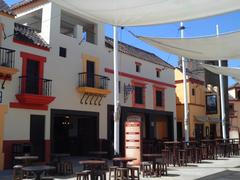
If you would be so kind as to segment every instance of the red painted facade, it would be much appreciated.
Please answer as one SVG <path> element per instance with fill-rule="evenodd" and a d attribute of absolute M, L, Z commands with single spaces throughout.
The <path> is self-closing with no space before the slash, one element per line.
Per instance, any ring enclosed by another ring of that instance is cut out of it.
<path fill-rule="evenodd" d="M 56 97 L 49 96 L 45 96 L 41 94 L 29 94 L 23 93 L 21 94 L 17 94 L 16 96 L 16 100 L 17 98 L 18 102 L 11 102 L 10 105 L 11 108 L 34 109 L 35 110 L 48 110 L 48 104 L 50 104 L 55 98 Z M 39 78 L 42 79 L 43 79 L 44 75 L 44 64 L 46 61 L 46 57 L 41 56 L 25 52 L 21 52 L 20 55 L 20 56 L 22 59 L 22 75 L 24 78 L 27 74 L 27 63 L 29 60 L 36 61 L 39 63 Z M 21 83 L 22 83 L 21 89 L 22 87 L 22 92 L 26 92 L 24 91 L 26 88 L 26 79 L 23 78 Z M 39 93 L 42 93 L 42 90 L 43 86 L 42 81 L 39 81 Z"/>

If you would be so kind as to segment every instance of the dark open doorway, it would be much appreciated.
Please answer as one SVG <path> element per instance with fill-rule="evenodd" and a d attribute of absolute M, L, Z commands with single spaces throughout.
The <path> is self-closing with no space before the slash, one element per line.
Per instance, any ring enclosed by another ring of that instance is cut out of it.
<path fill-rule="evenodd" d="M 51 128 L 52 146 L 52 151 L 55 153 L 68 153 L 74 156 L 83 156 L 88 155 L 89 151 L 93 151 L 97 149 L 97 143 L 99 136 L 98 130 L 99 126 L 98 113 L 90 112 L 69 111 L 63 110 L 52 110 L 51 117 L 52 124 Z"/>

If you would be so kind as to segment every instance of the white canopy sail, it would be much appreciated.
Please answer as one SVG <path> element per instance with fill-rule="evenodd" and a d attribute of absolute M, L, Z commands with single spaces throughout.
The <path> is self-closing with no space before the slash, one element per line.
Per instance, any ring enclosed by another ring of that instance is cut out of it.
<path fill-rule="evenodd" d="M 204 68 L 216 74 L 221 74 L 226 76 L 230 76 L 238 81 L 240 81 L 240 68 L 234 68 L 226 67 L 222 67 L 211 65 L 205 64 L 201 64 Z"/>
<path fill-rule="evenodd" d="M 145 42 L 162 50 L 179 56 L 183 56 L 187 58 L 198 60 L 214 60 L 223 59 L 221 60 L 229 59 L 233 59 L 240 58 L 240 32 L 233 32 L 235 33 L 222 34 L 224 35 L 207 37 L 197 38 L 186 38 L 182 39 L 178 38 L 155 38 L 139 36 L 135 36 Z"/>
<path fill-rule="evenodd" d="M 195 19 L 200 18 L 221 14 L 238 10 L 240 10 L 240 1 L 238 0 L 174 0 L 86 0 L 49 0 L 55 3 L 82 16 L 84 16 L 101 22 L 110 24 L 118 26 L 131 26 L 148 25 L 168 23 L 176 22 Z"/>

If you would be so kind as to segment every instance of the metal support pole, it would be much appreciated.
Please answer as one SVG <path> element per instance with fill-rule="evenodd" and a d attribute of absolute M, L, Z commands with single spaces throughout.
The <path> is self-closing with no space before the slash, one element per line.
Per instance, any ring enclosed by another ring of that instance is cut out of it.
<path fill-rule="evenodd" d="M 118 68 L 118 28 L 117 26 L 113 26 L 114 45 L 113 49 L 114 59 L 114 95 L 114 154 L 117 155 L 118 155 L 120 151 L 119 150 L 119 120 L 120 116 L 119 111 L 119 98 L 118 83 L 119 79 Z"/>
<path fill-rule="evenodd" d="M 221 74 L 219 74 L 220 91 L 220 95 L 221 107 L 221 114 L 222 130 L 222 136 L 225 141 L 226 138 L 226 122 L 225 107 L 224 89 L 223 79 L 223 75 Z M 219 35 L 219 27 L 220 26 L 216 25 L 216 33 L 218 37 Z M 220 60 L 218 60 L 218 63 L 219 67 L 222 67 L 222 61 Z"/>
<path fill-rule="evenodd" d="M 188 101 L 187 85 L 186 76 L 186 61 L 184 57 L 182 57 L 182 65 L 183 79 L 183 83 L 184 99 L 184 125 L 185 141 L 187 141 L 188 143 L 189 139 L 189 123 L 188 116 L 189 118 Z M 181 38 L 184 38 L 184 31 L 185 27 L 183 26 L 183 22 L 180 23 Z"/>

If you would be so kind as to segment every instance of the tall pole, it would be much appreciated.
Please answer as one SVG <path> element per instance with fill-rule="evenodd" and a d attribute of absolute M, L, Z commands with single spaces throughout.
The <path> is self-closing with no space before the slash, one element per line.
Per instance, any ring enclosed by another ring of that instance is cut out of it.
<path fill-rule="evenodd" d="M 114 59 L 113 65 L 114 63 L 114 154 L 117 155 L 118 155 L 120 151 L 119 150 L 119 120 L 120 116 L 119 111 L 120 111 L 119 102 L 119 90 L 118 92 L 119 87 L 117 86 L 119 86 L 118 81 L 119 83 L 118 65 L 118 28 L 117 26 L 113 26 L 114 45 L 113 49 Z"/>
<path fill-rule="evenodd" d="M 220 95 L 221 107 L 221 114 L 222 130 L 222 136 L 225 141 L 226 138 L 226 123 L 225 108 L 225 104 L 224 91 L 223 76 L 222 74 L 219 74 L 220 91 Z M 216 33 L 218 37 L 219 35 L 219 27 L 220 26 L 216 25 Z M 222 61 L 220 60 L 218 60 L 218 63 L 219 67 L 222 67 Z"/>
<path fill-rule="evenodd" d="M 188 106 L 188 96 L 187 89 L 186 72 L 186 61 L 184 57 L 182 57 L 182 64 L 183 80 L 183 84 L 184 100 L 184 125 L 185 141 L 187 141 L 188 143 L 189 139 L 189 122 L 188 117 L 189 113 Z M 184 30 L 185 28 L 182 21 L 180 24 L 181 39 L 182 38 L 184 38 Z"/>

